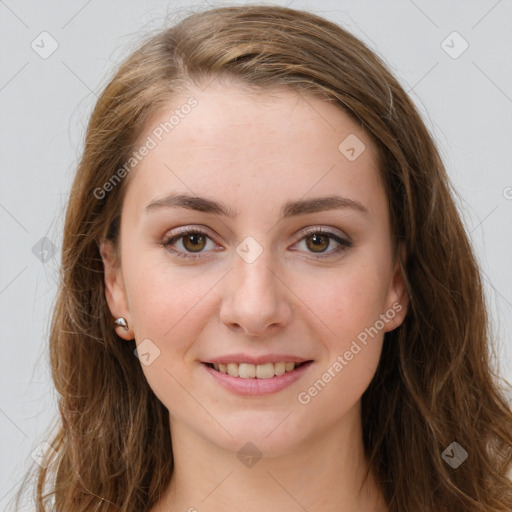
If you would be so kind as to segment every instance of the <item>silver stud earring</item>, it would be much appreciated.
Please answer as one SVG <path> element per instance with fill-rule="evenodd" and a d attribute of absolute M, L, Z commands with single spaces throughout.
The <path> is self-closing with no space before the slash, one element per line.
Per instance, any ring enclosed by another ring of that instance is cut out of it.
<path fill-rule="evenodd" d="M 128 327 L 127 323 L 125 318 L 121 317 L 118 317 L 114 322 L 115 325 L 121 327 L 125 330 L 129 330 Z"/>

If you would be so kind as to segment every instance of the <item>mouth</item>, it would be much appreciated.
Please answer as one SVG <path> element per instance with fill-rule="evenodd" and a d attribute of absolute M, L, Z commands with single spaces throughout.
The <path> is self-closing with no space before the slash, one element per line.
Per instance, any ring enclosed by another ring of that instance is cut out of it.
<path fill-rule="evenodd" d="M 306 365 L 312 364 L 312 360 L 300 362 L 283 362 L 258 364 L 242 363 L 202 363 L 219 373 L 228 375 L 242 379 L 270 379 L 284 375 L 286 373 L 291 373 Z"/>

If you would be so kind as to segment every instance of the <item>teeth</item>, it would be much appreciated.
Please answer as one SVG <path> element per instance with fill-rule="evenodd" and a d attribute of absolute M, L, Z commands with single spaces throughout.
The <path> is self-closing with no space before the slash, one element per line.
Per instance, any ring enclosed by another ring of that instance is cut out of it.
<path fill-rule="evenodd" d="M 256 377 L 256 366 L 252 364 L 249 364 L 243 363 L 238 365 L 238 376 L 244 378 L 252 378 Z"/>
<path fill-rule="evenodd" d="M 270 363 L 266 363 L 268 364 L 257 365 L 256 368 L 256 377 L 260 379 L 264 379 L 271 378 L 275 376 L 274 368 L 274 364 Z"/>
<path fill-rule="evenodd" d="M 226 373 L 234 377 L 267 379 L 276 376 L 282 375 L 295 369 L 295 362 L 280 362 L 278 363 L 267 363 L 259 365 L 244 363 L 213 364 L 215 369 L 222 373 Z"/>
<path fill-rule="evenodd" d="M 276 376 L 278 376 L 284 374 L 286 370 L 286 363 L 282 362 L 280 362 L 274 364 L 274 372 Z M 291 369 L 293 369 L 295 365 L 294 363 L 288 363 L 291 365 Z"/>
<path fill-rule="evenodd" d="M 227 366 L 227 373 L 232 376 L 237 377 L 238 377 L 238 367 L 239 365 L 235 363 L 228 363 Z"/>

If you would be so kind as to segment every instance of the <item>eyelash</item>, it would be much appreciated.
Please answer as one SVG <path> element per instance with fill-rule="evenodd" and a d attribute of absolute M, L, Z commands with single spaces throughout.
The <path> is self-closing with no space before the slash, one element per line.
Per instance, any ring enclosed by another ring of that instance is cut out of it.
<path fill-rule="evenodd" d="M 353 246 L 353 243 L 340 237 L 333 232 L 320 228 L 311 228 L 305 232 L 299 242 L 311 235 L 318 234 L 327 236 L 331 239 L 340 244 L 336 249 L 327 253 L 312 254 L 314 259 L 325 259 L 333 256 L 345 251 Z M 197 228 L 188 228 L 173 236 L 164 238 L 161 243 L 162 246 L 178 257 L 193 260 L 204 257 L 201 256 L 202 252 L 196 253 L 187 253 L 171 248 L 171 245 L 176 241 L 190 234 L 198 234 L 206 237 L 211 240 L 211 238 L 204 230 Z"/>

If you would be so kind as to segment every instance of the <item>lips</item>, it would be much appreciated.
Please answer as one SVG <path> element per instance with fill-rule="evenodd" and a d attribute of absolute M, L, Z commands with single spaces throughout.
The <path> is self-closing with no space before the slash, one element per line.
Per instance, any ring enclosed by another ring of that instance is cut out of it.
<path fill-rule="evenodd" d="M 294 356 L 287 356 L 284 361 L 269 362 L 273 360 L 267 357 L 265 362 L 253 363 L 254 359 L 250 362 L 233 362 L 234 355 L 230 361 L 224 362 L 226 358 L 219 359 L 209 362 L 202 362 L 200 366 L 204 369 L 211 379 L 234 394 L 254 397 L 267 395 L 279 392 L 299 381 L 313 364 L 313 360 L 294 361 Z M 236 358 L 240 361 L 248 361 L 244 356 Z M 284 364 L 284 373 L 276 374 L 282 372 Z M 286 370 L 287 362 L 289 370 Z M 290 368 L 293 363 L 293 369 Z M 237 376 L 234 376 L 236 370 Z"/>

